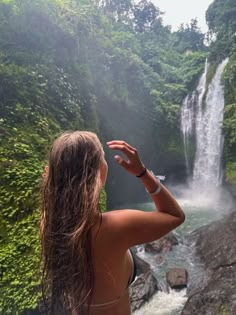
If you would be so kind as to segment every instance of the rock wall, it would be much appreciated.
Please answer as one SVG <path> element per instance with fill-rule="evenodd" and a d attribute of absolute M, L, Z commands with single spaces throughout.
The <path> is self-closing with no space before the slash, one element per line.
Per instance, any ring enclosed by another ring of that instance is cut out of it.
<path fill-rule="evenodd" d="M 199 287 L 194 289 L 190 294 L 186 304 L 181 314 L 184 315 L 236 315 L 236 212 L 234 212 L 218 222 L 214 222 L 197 230 L 192 233 L 191 238 L 196 240 L 196 250 L 207 271 L 207 276 L 204 282 Z"/>

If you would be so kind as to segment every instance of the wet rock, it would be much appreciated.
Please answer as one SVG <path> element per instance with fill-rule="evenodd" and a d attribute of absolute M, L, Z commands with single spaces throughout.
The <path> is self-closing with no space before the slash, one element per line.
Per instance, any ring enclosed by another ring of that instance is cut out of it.
<path fill-rule="evenodd" d="M 153 295 L 153 294 L 159 290 L 157 281 L 155 277 L 153 276 L 151 272 L 142 275 L 137 278 L 132 284 L 129 291 L 130 295 L 130 299 L 132 312 L 133 312 L 141 307 L 144 303 L 149 301 L 149 300 Z"/>
<path fill-rule="evenodd" d="M 234 266 L 222 268 L 212 273 L 209 280 L 205 285 L 206 286 L 199 291 L 195 290 L 189 297 L 181 314 L 182 315 L 202 315 L 206 314 L 213 315 L 236 315 L 236 266 Z"/>
<path fill-rule="evenodd" d="M 231 195 L 234 199 L 236 202 L 236 185 L 230 184 L 232 183 L 227 182 L 226 184 L 225 182 L 225 186 Z"/>
<path fill-rule="evenodd" d="M 181 315 L 197 315 L 201 314 L 214 315 L 220 315 L 224 314 L 231 315 L 236 315 L 236 231 L 236 211 L 218 222 L 214 222 L 207 226 L 201 228 L 192 233 L 191 238 L 196 240 L 196 252 L 199 256 L 206 269 L 207 275 L 204 282 L 193 290 L 190 294 Z"/>
<path fill-rule="evenodd" d="M 155 255 L 154 257 L 155 261 L 158 265 L 162 265 L 164 263 L 164 259 L 162 255 Z"/>
<path fill-rule="evenodd" d="M 139 247 L 135 246 L 131 248 L 132 253 L 134 257 L 137 269 L 137 275 L 145 274 L 151 270 L 151 267 L 149 263 L 140 257 L 139 258 L 138 252 L 138 248 Z"/>
<path fill-rule="evenodd" d="M 180 290 L 186 288 L 187 286 L 188 278 L 188 274 L 187 270 L 179 268 L 173 268 L 166 273 L 166 277 L 167 283 L 170 287 L 172 289 Z"/>
<path fill-rule="evenodd" d="M 145 252 L 154 253 L 152 254 L 165 253 L 171 251 L 173 246 L 178 245 L 178 241 L 176 237 L 171 233 L 169 233 L 169 234 L 156 241 L 145 244 L 144 247 Z"/>
<path fill-rule="evenodd" d="M 196 240 L 196 247 L 197 253 L 200 257 L 207 269 L 216 269 L 222 266 L 228 266 L 236 262 L 236 212 L 234 212 L 225 218 L 219 221 L 210 224 L 199 229 L 192 233 L 192 234 Z"/>
<path fill-rule="evenodd" d="M 139 257 L 140 256 L 135 255 L 135 260 L 137 267 L 137 273 L 138 275 L 147 273 L 148 272 L 152 269 L 151 268 L 150 264 L 146 262 L 146 261 Z"/>

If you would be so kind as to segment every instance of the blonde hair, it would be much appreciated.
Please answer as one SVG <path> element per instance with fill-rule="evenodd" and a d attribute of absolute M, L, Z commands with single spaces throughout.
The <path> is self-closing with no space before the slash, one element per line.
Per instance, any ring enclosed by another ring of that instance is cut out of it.
<path fill-rule="evenodd" d="M 50 150 L 49 157 L 49 170 L 43 184 L 42 195 L 42 210 L 40 230 L 42 249 L 43 275 L 42 283 L 43 285 L 43 295 L 48 314 L 62 314 L 61 307 L 66 311 L 81 315 L 88 314 L 94 287 L 95 279 L 91 250 L 91 229 L 101 214 L 99 211 L 99 198 L 101 187 L 101 183 L 99 171 L 103 154 L 103 150 L 100 142 L 95 133 L 84 131 L 77 131 L 73 132 L 66 132 L 59 136 L 54 142 Z"/>

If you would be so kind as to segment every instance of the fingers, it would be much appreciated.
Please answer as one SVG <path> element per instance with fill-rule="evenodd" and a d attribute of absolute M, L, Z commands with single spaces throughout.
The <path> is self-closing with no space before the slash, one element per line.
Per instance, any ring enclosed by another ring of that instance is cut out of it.
<path fill-rule="evenodd" d="M 136 152 L 136 149 L 127 144 L 126 142 L 122 141 L 112 141 L 107 143 L 110 149 L 117 150 L 119 150 L 123 152 L 129 159 L 133 157 L 135 152 Z"/>
<path fill-rule="evenodd" d="M 111 141 L 107 142 L 107 144 L 109 147 L 115 145 L 120 145 L 125 146 L 131 150 L 134 151 L 135 151 L 137 150 L 130 145 L 124 141 L 116 140 Z"/>
<path fill-rule="evenodd" d="M 126 169 L 128 167 L 128 163 L 122 158 L 118 155 L 115 155 L 114 157 L 117 162 L 123 167 Z"/>
<path fill-rule="evenodd" d="M 143 170 L 144 166 L 140 159 L 136 149 L 131 146 L 125 142 L 117 140 L 112 140 L 114 141 L 107 142 L 108 147 L 113 150 L 118 150 L 125 154 L 128 159 L 126 162 L 122 157 L 118 156 L 120 155 L 115 155 L 115 158 L 118 163 L 127 171 L 133 175 L 137 175 L 136 176 L 142 172 L 139 170 Z"/>

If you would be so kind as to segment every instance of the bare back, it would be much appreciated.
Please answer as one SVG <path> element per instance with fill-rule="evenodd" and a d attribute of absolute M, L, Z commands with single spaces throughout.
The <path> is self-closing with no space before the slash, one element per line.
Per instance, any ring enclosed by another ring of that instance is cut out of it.
<path fill-rule="evenodd" d="M 110 230 L 110 218 L 114 213 L 103 215 L 100 229 L 97 225 L 93 232 L 92 253 L 94 265 L 96 282 L 95 283 L 94 293 L 92 303 L 90 310 L 90 315 L 127 315 L 131 314 L 129 299 L 128 284 L 132 269 L 130 256 L 127 250 L 125 250 L 118 244 L 111 243 L 112 237 Z"/>

